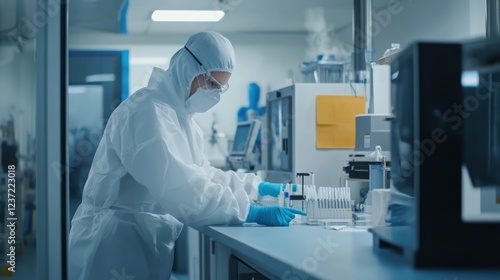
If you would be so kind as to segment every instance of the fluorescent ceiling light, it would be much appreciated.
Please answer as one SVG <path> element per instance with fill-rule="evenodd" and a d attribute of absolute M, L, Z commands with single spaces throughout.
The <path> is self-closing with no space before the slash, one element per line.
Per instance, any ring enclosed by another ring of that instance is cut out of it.
<path fill-rule="evenodd" d="M 155 10 L 151 17 L 153 21 L 172 22 L 216 22 L 220 20 L 225 14 L 223 11 L 217 10 Z"/>
<path fill-rule="evenodd" d="M 115 75 L 112 73 L 106 73 L 104 74 L 95 74 L 86 76 L 85 81 L 88 82 L 111 82 L 115 81 Z"/>
<path fill-rule="evenodd" d="M 86 92 L 86 87 L 84 86 L 68 86 L 68 93 L 71 94 L 82 94 Z"/>
<path fill-rule="evenodd" d="M 131 57 L 130 60 L 130 64 L 134 64 L 153 65 L 167 65 L 169 64 L 169 60 L 167 58 L 163 57 Z"/>

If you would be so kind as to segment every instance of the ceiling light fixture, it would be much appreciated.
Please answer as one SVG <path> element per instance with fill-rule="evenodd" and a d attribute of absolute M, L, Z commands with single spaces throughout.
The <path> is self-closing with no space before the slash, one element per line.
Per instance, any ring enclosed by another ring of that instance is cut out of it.
<path fill-rule="evenodd" d="M 93 82 L 111 82 L 115 81 L 115 75 L 112 73 L 104 73 L 102 74 L 98 74 L 88 75 L 85 77 L 85 81 L 88 83 Z"/>
<path fill-rule="evenodd" d="M 154 21 L 161 22 L 216 22 L 220 20 L 225 14 L 223 11 L 217 10 L 155 10 L 150 18 Z"/>

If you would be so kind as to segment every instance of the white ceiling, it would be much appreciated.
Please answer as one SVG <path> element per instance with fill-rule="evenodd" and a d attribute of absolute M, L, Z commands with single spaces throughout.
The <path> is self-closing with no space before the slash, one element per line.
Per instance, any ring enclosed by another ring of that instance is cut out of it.
<path fill-rule="evenodd" d="M 351 28 L 353 0 L 128 0 L 126 11 L 127 34 L 190 34 L 204 30 L 213 30 L 225 33 L 290 33 L 305 32 L 306 11 L 312 8 L 322 8 L 327 26 L 336 30 L 343 27 Z M 75 27 L 108 32 L 120 33 L 122 10 L 127 0 L 70 0 L 69 5 L 69 27 Z M 191 9 L 195 10 L 214 9 L 221 9 L 226 11 L 226 16 L 218 23 L 177 23 L 151 22 L 151 13 L 157 9 Z M 15 24 L 15 12 L 18 6 L 22 5 L 26 16 L 34 14 L 34 3 L 30 0 L 0 0 L 0 27 L 5 30 Z M 373 11 L 385 6 L 390 0 L 373 0 Z"/>
<path fill-rule="evenodd" d="M 336 28 L 351 22 L 352 14 L 352 1 L 346 0 L 244 0 L 232 1 L 236 4 L 232 10 L 227 11 L 225 17 L 218 23 L 181 23 L 151 22 L 150 17 L 154 9 L 217 9 L 217 1 L 211 0 L 154 0 L 146 2 L 139 0 L 130 0 L 127 18 L 128 33 L 157 34 L 174 33 L 193 33 L 200 30 L 209 29 L 225 33 L 258 32 L 305 32 L 305 11 L 310 8 L 319 7 L 323 8 L 327 24 L 334 24 Z"/>
<path fill-rule="evenodd" d="M 149 34 L 154 35 L 161 34 L 165 35 L 172 34 L 190 34 L 204 30 L 213 30 L 223 33 L 287 33 L 306 32 L 306 11 L 312 8 L 322 8 L 327 26 L 336 29 L 344 27 L 351 28 L 353 0 L 146 0 L 129 0 L 126 18 L 127 34 Z M 125 0 L 73 0 L 69 2 L 70 6 L 69 22 L 71 27 L 80 27 L 105 31 L 115 30 L 115 32 L 119 32 L 120 9 Z M 151 13 L 157 9 L 187 9 L 202 10 L 221 9 L 226 11 L 226 15 L 219 23 L 179 23 L 151 22 Z M 388 0 L 372 0 L 374 9 L 387 5 Z"/>

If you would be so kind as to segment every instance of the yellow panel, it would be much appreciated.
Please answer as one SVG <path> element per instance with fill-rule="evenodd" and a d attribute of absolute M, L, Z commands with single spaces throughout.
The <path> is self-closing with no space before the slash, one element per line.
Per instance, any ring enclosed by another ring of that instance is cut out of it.
<path fill-rule="evenodd" d="M 332 127 L 334 131 L 333 146 L 333 147 L 338 148 L 354 148 L 355 144 L 355 128 L 351 125 L 333 125 Z"/>
<path fill-rule="evenodd" d="M 355 124 L 355 116 L 361 114 L 365 114 L 365 99 L 363 98 L 347 96 L 338 96 L 342 98 L 335 99 L 334 116 L 334 124 L 341 124 L 339 123 L 348 124 Z"/>
<path fill-rule="evenodd" d="M 361 114 L 365 114 L 365 98 L 363 97 L 328 95 L 318 95 L 316 101 L 316 148 L 354 148 L 355 144 L 355 116 Z"/>
<path fill-rule="evenodd" d="M 330 148 L 333 146 L 334 142 L 334 137 L 335 130 L 333 126 L 325 125 L 318 125 L 316 128 L 316 147 L 319 148 Z"/>
<path fill-rule="evenodd" d="M 330 97 L 331 96 L 318 95 L 316 98 L 316 123 L 319 124 L 323 125 L 330 124 L 334 124 L 335 116 L 335 100 L 328 97 Z"/>

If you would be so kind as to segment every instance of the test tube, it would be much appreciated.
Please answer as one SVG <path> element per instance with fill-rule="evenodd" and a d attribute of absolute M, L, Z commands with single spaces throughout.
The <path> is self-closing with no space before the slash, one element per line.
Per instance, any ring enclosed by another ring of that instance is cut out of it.
<path fill-rule="evenodd" d="M 335 207 L 334 206 L 336 214 L 336 218 L 338 218 L 338 211 L 340 207 L 339 202 L 339 191 L 338 187 L 335 187 L 333 190 L 333 195 Z"/>
<path fill-rule="evenodd" d="M 278 206 L 283 207 L 284 207 L 284 194 L 283 185 L 280 185 L 280 191 L 278 197 Z"/>
<path fill-rule="evenodd" d="M 329 192 L 330 210 L 330 218 L 336 218 L 335 213 L 336 215 L 335 202 L 335 188 L 331 187 L 329 188 Z"/>
<path fill-rule="evenodd" d="M 327 194 L 327 188 L 325 187 L 323 187 L 323 192 L 322 196 L 323 204 L 323 218 L 327 218 L 328 216 L 328 207 L 327 203 L 328 199 Z"/>
<path fill-rule="evenodd" d="M 284 194 L 284 207 L 290 207 L 290 192 L 292 185 L 291 187 L 291 182 L 290 182 L 288 183 L 287 183 Z"/>
<path fill-rule="evenodd" d="M 347 199 L 347 188 L 345 187 L 342 188 L 342 192 L 343 210 L 343 218 L 348 218 L 349 216 L 349 210 L 348 212 L 349 206 L 349 201 Z"/>
<path fill-rule="evenodd" d="M 323 187 L 319 187 L 318 194 L 318 204 L 319 202 L 318 208 L 318 212 L 319 218 L 323 219 L 324 217 L 324 189 Z"/>
<path fill-rule="evenodd" d="M 316 215 L 317 209 L 317 195 L 316 190 L 314 185 L 308 187 L 307 192 L 307 217 L 309 221 L 309 223 L 313 224 L 317 222 L 317 213 Z"/>

